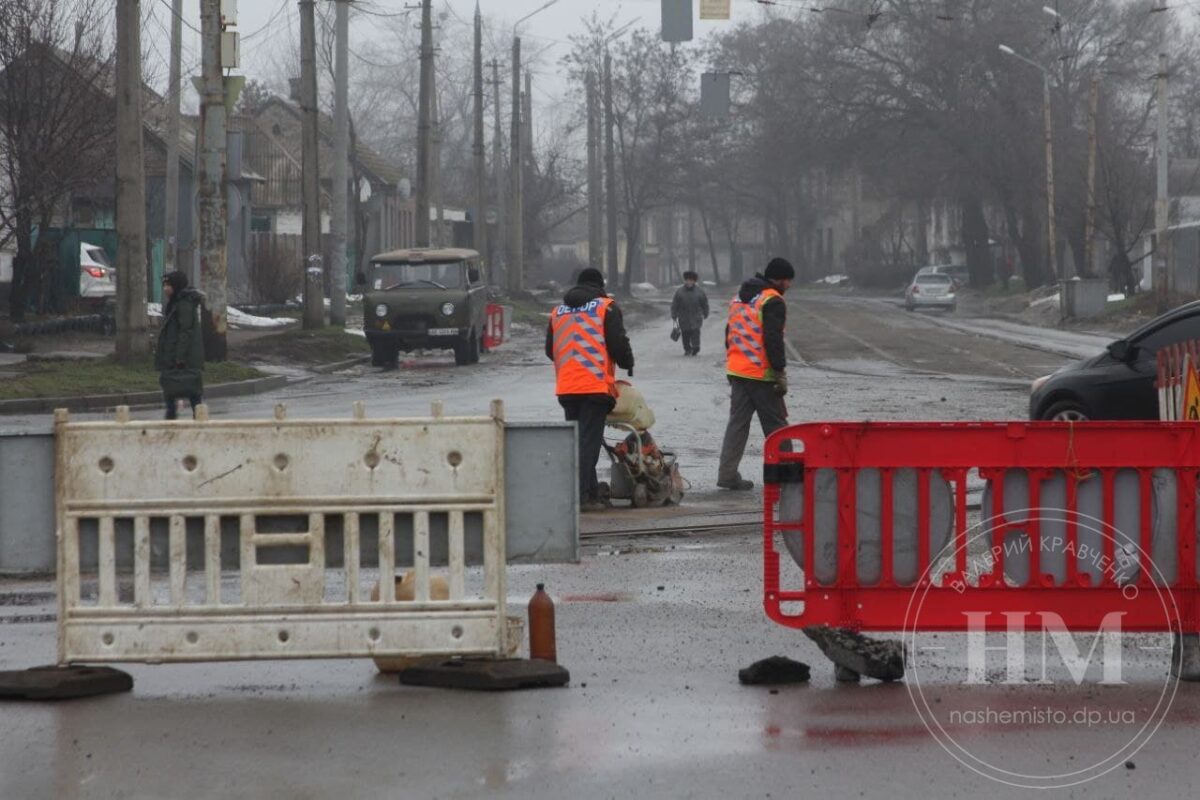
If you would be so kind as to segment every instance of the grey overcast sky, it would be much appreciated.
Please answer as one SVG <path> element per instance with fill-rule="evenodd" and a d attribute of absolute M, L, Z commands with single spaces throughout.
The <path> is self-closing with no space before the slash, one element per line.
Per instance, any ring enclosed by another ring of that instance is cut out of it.
<path fill-rule="evenodd" d="M 519 29 L 527 52 L 540 55 L 533 69 L 538 84 L 534 103 L 544 107 L 555 102 L 567 88 L 558 74 L 557 60 L 569 50 L 568 36 L 583 31 L 583 22 L 595 10 L 603 16 L 614 15 L 620 25 L 638 19 L 635 25 L 653 30 L 660 28 L 661 0 L 560 0 L 538 12 L 548 0 L 481 0 L 480 8 L 495 30 L 485 31 L 485 38 L 509 44 L 513 22 L 536 11 Z M 252 77 L 265 71 L 284 48 L 295 49 L 299 36 L 297 0 L 239 0 L 237 28 L 242 37 L 242 74 Z M 150 53 L 145 72 L 161 88 L 166 71 L 171 0 L 142 0 L 144 18 L 144 46 Z M 732 0 L 732 19 L 728 22 L 699 21 L 699 0 L 693 0 L 694 32 L 698 41 L 709 32 L 772 12 L 752 0 Z M 199 0 L 184 0 L 184 74 L 195 74 L 199 63 Z M 476 0 L 433 0 L 434 15 L 447 14 L 446 24 L 470 24 Z M 419 5 L 415 0 L 359 0 L 353 3 L 376 14 L 403 14 L 408 7 Z M 351 43 L 378 37 L 377 27 L 380 17 L 352 13 Z M 196 97 L 189 92 L 183 103 L 195 108 Z M 411 12 L 414 25 L 420 16 Z M 317 0 L 319 6 L 331 0 Z"/>

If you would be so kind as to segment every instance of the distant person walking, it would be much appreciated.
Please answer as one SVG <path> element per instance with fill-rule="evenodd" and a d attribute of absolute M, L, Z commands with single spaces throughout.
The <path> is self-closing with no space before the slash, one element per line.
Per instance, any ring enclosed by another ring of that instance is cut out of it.
<path fill-rule="evenodd" d="M 718 487 L 738 491 L 751 490 L 754 484 L 740 475 L 739 467 L 748 439 L 752 417 L 757 415 L 764 434 L 768 435 L 787 424 L 787 412 L 784 397 L 788 392 L 784 338 L 786 306 L 783 296 L 795 276 L 794 267 L 785 259 L 773 258 L 763 273 L 744 282 L 730 306 L 729 321 L 726 329 L 727 375 L 731 388 L 731 407 L 719 462 Z"/>
<path fill-rule="evenodd" d="M 580 271 L 576 285 L 565 293 L 562 303 L 551 314 L 546 334 L 545 353 L 554 363 L 556 379 L 556 394 L 568 421 L 577 421 L 580 510 L 587 512 L 604 510 L 609 505 L 600 494 L 596 466 L 602 446 L 606 418 L 615 405 L 617 394 L 615 371 L 618 366 L 632 374 L 634 359 L 619 306 L 606 294 L 604 276 L 594 267 Z"/>
<path fill-rule="evenodd" d="M 160 382 L 166 406 L 166 420 L 177 419 L 176 405 L 179 400 L 188 400 L 193 411 L 203 401 L 203 377 L 204 355 L 200 316 L 203 297 L 200 292 L 188 285 L 187 275 L 180 271 L 173 271 L 163 276 L 162 287 L 165 304 L 155 357 L 155 367 L 160 373 Z"/>
<path fill-rule="evenodd" d="M 672 319 L 680 329 L 685 356 L 697 356 L 700 350 L 700 333 L 703 322 L 709 314 L 709 306 L 706 294 L 698 284 L 698 274 L 693 271 L 685 271 L 683 275 L 684 283 L 676 292 L 673 298 L 671 309 Z"/>

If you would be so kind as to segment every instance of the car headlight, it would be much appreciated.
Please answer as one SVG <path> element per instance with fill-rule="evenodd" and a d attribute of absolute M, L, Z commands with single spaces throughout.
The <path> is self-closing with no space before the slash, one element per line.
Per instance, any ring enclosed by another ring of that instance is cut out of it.
<path fill-rule="evenodd" d="M 1031 392 L 1037 392 L 1053 375 L 1046 375 L 1038 378 L 1033 381 L 1031 388 Z"/>
<path fill-rule="evenodd" d="M 376 316 L 381 318 L 387 316 L 388 312 L 388 306 L 385 304 L 378 304 L 375 308 L 375 312 Z"/>
<path fill-rule="evenodd" d="M 455 310 L 455 305 L 451 302 L 445 302 L 441 308 L 442 314 L 448 317 L 453 315 Z"/>

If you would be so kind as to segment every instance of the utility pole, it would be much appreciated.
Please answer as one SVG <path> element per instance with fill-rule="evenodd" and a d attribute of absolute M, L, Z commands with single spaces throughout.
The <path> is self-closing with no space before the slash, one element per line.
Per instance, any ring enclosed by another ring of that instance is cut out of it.
<path fill-rule="evenodd" d="M 505 212 L 506 196 L 502 155 L 501 86 L 499 78 L 499 62 L 494 58 L 491 63 L 492 73 L 493 103 L 494 118 L 492 148 L 493 153 L 492 166 L 494 177 L 497 218 L 493 248 L 494 254 L 494 261 L 498 264 L 504 261 L 504 253 L 506 238 L 506 216 Z"/>
<path fill-rule="evenodd" d="M 482 39 L 482 19 L 479 4 L 477 0 L 474 20 L 473 65 L 473 92 L 474 96 L 473 133 L 474 183 L 475 212 L 473 218 L 473 246 L 483 259 L 487 259 L 486 244 L 486 220 L 484 130 Z"/>
<path fill-rule="evenodd" d="M 430 208 L 432 173 L 431 113 L 433 86 L 433 61 L 431 0 L 422 0 L 418 119 L 417 188 L 415 230 L 416 246 L 421 247 L 430 247 Z"/>
<path fill-rule="evenodd" d="M 332 325 L 344 327 L 346 319 L 346 258 L 349 200 L 348 196 L 350 139 L 348 99 L 348 56 L 349 0 L 335 0 L 335 91 L 334 114 L 335 131 L 331 175 L 333 186 L 331 224 L 331 294 L 330 321 Z"/>
<path fill-rule="evenodd" d="M 300 16 L 302 147 L 302 167 L 303 221 L 302 232 L 305 275 L 303 325 L 304 329 L 316 329 L 324 326 L 324 285 L 322 264 L 318 117 L 315 20 L 314 0 L 299 0 Z"/>
<path fill-rule="evenodd" d="M 1058 277 L 1056 214 L 1055 207 L 1055 192 L 1050 80 L 1049 73 L 1043 72 L 1043 92 L 1045 143 L 1046 173 L 1048 251 L 1051 275 Z M 1065 314 L 1067 307 L 1064 298 L 1060 298 L 1060 306 Z"/>
<path fill-rule="evenodd" d="M 605 154 L 606 188 L 606 222 L 608 273 L 608 280 L 615 283 L 619 274 L 618 258 L 617 201 L 617 188 L 615 161 L 614 122 L 612 88 L 611 55 L 606 51 L 604 59 L 604 99 Z"/>
<path fill-rule="evenodd" d="M 586 78 L 587 127 L 586 133 L 587 143 L 587 192 L 588 214 L 588 266 L 603 271 L 603 256 L 600 177 L 599 170 L 599 125 L 597 117 L 596 77 L 594 72 L 589 69 Z"/>
<path fill-rule="evenodd" d="M 1088 157 L 1085 220 L 1084 241 L 1084 269 L 1086 277 L 1092 277 L 1094 273 L 1094 263 L 1095 197 L 1095 186 L 1097 147 L 1097 123 L 1099 92 L 1099 77 L 1093 74 L 1090 85 L 1088 112 Z"/>
<path fill-rule="evenodd" d="M 1170 306 L 1170 291 L 1168 274 L 1169 254 L 1168 135 L 1168 111 L 1167 55 L 1163 51 L 1159 56 L 1156 81 L 1157 125 L 1156 162 L 1157 174 L 1157 186 L 1155 210 L 1155 242 L 1153 260 L 1154 269 L 1153 284 L 1158 300 L 1158 312 L 1165 312 Z"/>
<path fill-rule="evenodd" d="M 524 199 L 526 188 L 532 185 L 532 181 L 534 169 L 532 95 L 532 76 L 527 68 L 524 72 L 524 90 L 522 94 L 522 134 L 521 139 L 523 172 L 521 189 L 522 239 L 524 239 Z"/>
<path fill-rule="evenodd" d="M 198 196 L 201 285 L 206 298 L 208 316 L 203 325 L 205 356 L 208 361 L 224 361 L 227 356 L 227 206 L 225 187 L 227 161 L 226 156 L 227 129 L 221 54 L 222 33 L 220 0 L 201 0 L 202 60 L 200 87 L 200 162 Z"/>
<path fill-rule="evenodd" d="M 512 48 L 512 105 L 510 131 L 510 204 L 509 212 L 510 232 L 508 274 L 508 289 L 513 295 L 524 290 L 522 186 L 523 159 L 520 86 L 521 82 L 520 53 L 520 38 L 514 36 Z"/>
<path fill-rule="evenodd" d="M 116 82 L 117 108 L 116 116 L 117 172 L 116 195 L 116 218 L 118 233 L 117 301 L 118 307 L 116 354 L 119 361 L 126 364 L 138 363 L 149 351 L 146 315 L 146 288 L 147 278 L 144 170 L 143 161 L 141 102 L 142 95 L 140 33 L 140 0 L 120 0 L 117 7 Z"/>
<path fill-rule="evenodd" d="M 430 172 L 432 189 L 431 200 L 435 209 L 434 215 L 436 223 L 431 241 L 434 247 L 445 247 L 444 236 L 444 208 L 441 173 L 442 167 L 442 135 L 440 102 L 438 93 L 435 86 L 432 96 L 432 163 Z"/>
<path fill-rule="evenodd" d="M 178 241 L 178 220 L 181 94 L 181 64 L 183 0 L 172 0 L 172 9 L 170 35 L 170 58 L 167 103 L 168 107 L 166 181 L 164 211 L 164 270 L 169 272 L 176 269 Z M 191 273 L 192 283 L 198 283 L 197 276 Z M 190 267 L 187 272 L 192 273 Z"/>

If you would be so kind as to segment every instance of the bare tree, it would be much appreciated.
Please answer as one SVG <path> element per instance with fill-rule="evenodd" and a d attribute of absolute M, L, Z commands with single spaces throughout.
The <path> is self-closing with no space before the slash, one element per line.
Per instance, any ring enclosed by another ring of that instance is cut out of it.
<path fill-rule="evenodd" d="M 56 263 L 49 237 L 39 237 L 35 253 L 34 230 L 49 228 L 71 192 L 113 176 L 112 140 L 115 104 L 108 90 L 112 80 L 111 56 L 105 45 L 106 10 L 100 0 L 0 0 L 0 184 L 6 191 L 0 199 L 0 244 L 16 240 L 10 303 L 11 318 L 21 320 L 34 296 L 44 299 L 55 291 L 52 278 Z"/>

